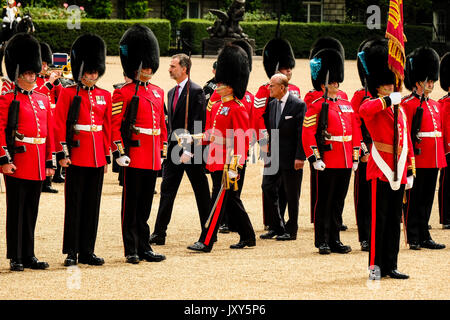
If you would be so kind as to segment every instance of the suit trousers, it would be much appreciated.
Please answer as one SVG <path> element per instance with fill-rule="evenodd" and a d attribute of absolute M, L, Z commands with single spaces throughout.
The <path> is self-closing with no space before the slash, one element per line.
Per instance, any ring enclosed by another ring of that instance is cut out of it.
<path fill-rule="evenodd" d="M 124 256 L 137 254 L 141 254 L 152 249 L 149 243 L 150 229 L 147 223 L 150 215 L 153 200 L 156 181 L 158 171 L 146 169 L 141 169 L 128 167 L 124 167 L 123 172 L 124 182 L 122 196 L 121 220 L 122 224 L 122 235 L 124 246 Z"/>
<path fill-rule="evenodd" d="M 85 254 L 90 254 L 94 253 L 96 239 L 98 226 L 101 197 L 104 177 L 104 167 L 94 168 L 96 167 L 83 167 L 71 165 L 66 169 L 65 190 L 65 216 L 64 223 L 63 254 L 74 254 L 78 253 Z"/>
<path fill-rule="evenodd" d="M 357 170 L 354 177 L 354 205 L 355 209 L 357 226 L 358 230 L 358 236 L 359 242 L 365 241 L 369 241 L 370 226 L 371 216 L 371 196 L 370 181 L 367 181 L 366 175 L 367 167 L 367 163 L 360 162 Z"/>
<path fill-rule="evenodd" d="M 435 194 L 437 179 L 439 168 L 416 168 L 416 176 L 414 180 L 413 188 L 406 191 L 407 202 L 405 205 L 405 217 L 408 243 L 419 243 L 431 239 L 428 226 Z"/>
<path fill-rule="evenodd" d="M 42 185 L 42 181 L 30 180 L 15 178 L 8 175 L 4 175 L 7 205 L 6 214 L 7 215 L 6 222 L 7 258 L 10 259 L 23 259 L 35 256 L 34 249 L 34 236 Z"/>

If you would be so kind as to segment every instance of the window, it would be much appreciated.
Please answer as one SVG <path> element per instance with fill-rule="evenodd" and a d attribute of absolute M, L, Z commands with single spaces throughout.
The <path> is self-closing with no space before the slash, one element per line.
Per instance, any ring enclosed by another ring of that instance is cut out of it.
<path fill-rule="evenodd" d="M 305 21 L 309 23 L 310 22 L 322 22 L 322 2 L 320 1 L 305 1 L 303 3 L 305 10 Z"/>
<path fill-rule="evenodd" d="M 446 41 L 446 36 L 445 34 L 447 26 L 446 16 L 446 12 L 442 11 L 435 11 L 433 14 L 433 41 L 438 42 L 445 43 Z"/>
<path fill-rule="evenodd" d="M 187 1 L 187 18 L 193 19 L 197 19 L 200 18 L 200 5 L 199 1 Z"/>

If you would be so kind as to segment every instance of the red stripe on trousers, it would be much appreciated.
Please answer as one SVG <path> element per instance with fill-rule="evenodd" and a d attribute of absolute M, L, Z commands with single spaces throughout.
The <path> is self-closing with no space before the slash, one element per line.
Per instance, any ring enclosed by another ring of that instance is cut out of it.
<path fill-rule="evenodd" d="M 215 211 L 213 215 L 212 221 L 208 229 L 208 230 L 204 245 L 205 244 L 207 247 L 209 244 L 216 225 L 217 223 L 218 217 L 219 217 L 222 206 L 224 196 L 226 191 L 224 189 L 222 193 L 223 194 L 221 194 L 217 205 Z"/>
<path fill-rule="evenodd" d="M 371 207 L 372 209 L 371 230 L 371 247 L 369 261 L 369 266 L 374 266 L 375 254 L 375 243 L 376 221 L 376 214 L 377 184 L 377 179 L 372 179 L 372 191 L 371 189 L 372 199 Z"/>

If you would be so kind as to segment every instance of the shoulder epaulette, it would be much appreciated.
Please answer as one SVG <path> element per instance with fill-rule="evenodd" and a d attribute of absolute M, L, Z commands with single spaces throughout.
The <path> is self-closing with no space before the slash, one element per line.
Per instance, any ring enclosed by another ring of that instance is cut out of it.
<path fill-rule="evenodd" d="M 402 103 L 405 103 L 409 101 L 414 98 L 414 95 L 410 94 L 408 95 L 403 98 L 402 99 Z"/>
<path fill-rule="evenodd" d="M 439 99 L 439 101 L 442 101 L 450 97 L 450 93 L 446 95 Z"/>
<path fill-rule="evenodd" d="M 116 89 L 120 89 L 128 83 L 126 82 L 122 83 L 113 84 L 113 88 Z"/>
<path fill-rule="evenodd" d="M 245 108 L 244 104 L 237 98 L 235 97 L 234 101 L 240 106 Z"/>
<path fill-rule="evenodd" d="M 311 105 L 323 98 L 322 96 L 318 98 L 310 103 Z"/>
<path fill-rule="evenodd" d="M 7 91 L 1 94 L 3 95 L 10 94 L 8 93 L 12 93 L 15 91 L 12 89 L 8 91 Z"/>

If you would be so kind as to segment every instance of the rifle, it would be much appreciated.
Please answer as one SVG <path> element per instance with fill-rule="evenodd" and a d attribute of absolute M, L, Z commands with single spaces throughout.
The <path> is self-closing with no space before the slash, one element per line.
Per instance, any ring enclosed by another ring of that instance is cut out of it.
<path fill-rule="evenodd" d="M 80 67 L 80 71 L 78 77 L 77 90 L 75 95 L 69 108 L 67 117 L 66 122 L 66 143 L 63 147 L 66 158 L 70 158 L 72 147 L 80 147 L 80 140 L 74 140 L 74 135 L 79 133 L 79 131 L 75 129 L 75 127 L 78 121 L 80 111 L 81 101 L 81 96 L 79 96 L 79 92 L 81 84 L 81 79 L 83 72 L 84 66 L 84 62 L 83 60 Z"/>
<path fill-rule="evenodd" d="M 139 103 L 139 99 L 138 92 L 139 88 L 140 78 L 142 67 L 142 61 L 138 69 L 135 89 L 135 93 L 130 102 L 128 106 L 127 111 L 125 118 L 122 122 L 120 130 L 125 147 L 125 154 L 129 155 L 130 147 L 140 147 L 140 140 L 132 140 L 132 133 L 138 134 L 141 132 L 135 126 L 138 109 Z"/>
<path fill-rule="evenodd" d="M 363 140 L 363 142 L 367 145 L 372 143 L 372 139 L 363 119 L 361 117 L 361 128 Z M 368 95 L 367 79 L 365 77 L 364 79 L 364 83 L 365 93 L 363 99 L 362 97 L 361 103 L 367 99 L 367 98 L 371 98 Z"/>
<path fill-rule="evenodd" d="M 418 135 L 418 134 L 420 130 L 423 117 L 423 114 L 424 110 L 422 106 L 422 105 L 425 100 L 425 87 L 424 85 L 422 96 L 421 94 L 420 104 L 416 111 L 415 115 L 413 116 L 411 130 L 411 138 L 414 149 L 414 154 L 419 155 L 421 154 L 421 149 L 417 147 L 416 149 L 416 144 L 419 144 L 422 140 Z M 427 80 L 426 78 L 425 82 L 426 84 Z"/>
<path fill-rule="evenodd" d="M 190 68 L 187 74 L 188 78 L 187 85 L 187 95 L 186 100 L 185 117 L 185 124 L 184 129 L 187 130 L 188 130 L 188 117 L 189 103 L 190 85 Z M 191 51 L 189 51 L 189 62 L 191 59 Z"/>
<path fill-rule="evenodd" d="M 5 129 L 6 143 L 9 155 L 9 159 L 12 164 L 16 153 L 22 153 L 26 151 L 26 147 L 22 146 L 16 147 L 15 144 L 15 138 L 18 137 L 21 141 L 24 137 L 24 135 L 17 132 L 18 128 L 20 101 L 16 100 L 17 92 L 17 86 L 18 88 L 17 80 L 19 72 L 19 65 L 17 65 L 15 75 L 14 84 L 15 82 L 14 93 L 14 99 L 11 103 L 9 107 L 8 114 L 8 118 L 7 125 Z"/>
<path fill-rule="evenodd" d="M 327 132 L 328 122 L 328 113 L 329 105 L 327 101 L 328 96 L 328 92 L 329 70 L 326 75 L 325 88 L 325 92 L 323 96 L 324 100 L 320 113 L 319 118 L 317 130 L 315 136 L 317 143 L 319 152 L 322 158 L 324 151 L 332 151 L 332 144 L 325 144 L 325 138 L 331 138 L 331 135 Z"/>

